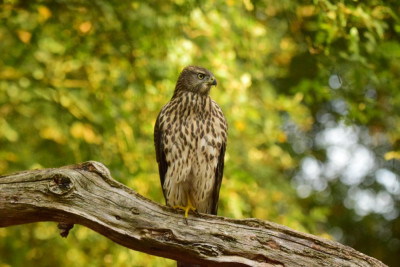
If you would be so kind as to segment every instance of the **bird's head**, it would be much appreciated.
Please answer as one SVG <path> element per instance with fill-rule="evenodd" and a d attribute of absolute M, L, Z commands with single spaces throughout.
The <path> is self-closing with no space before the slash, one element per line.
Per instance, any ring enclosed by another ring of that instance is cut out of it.
<path fill-rule="evenodd" d="M 179 76 L 176 86 L 175 90 L 175 94 L 181 91 L 188 91 L 199 94 L 208 95 L 212 86 L 217 86 L 217 81 L 215 77 L 211 72 L 206 69 L 202 67 L 196 66 L 186 66 L 182 71 Z"/>

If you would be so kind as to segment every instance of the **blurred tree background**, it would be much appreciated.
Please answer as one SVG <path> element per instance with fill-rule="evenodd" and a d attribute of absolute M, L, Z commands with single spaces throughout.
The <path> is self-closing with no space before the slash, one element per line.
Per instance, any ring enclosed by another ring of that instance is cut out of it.
<path fill-rule="evenodd" d="M 204 66 L 215 73 L 219 85 L 210 94 L 222 107 L 230 126 L 224 178 L 221 191 L 219 215 L 237 218 L 255 217 L 285 225 L 298 230 L 337 240 L 393 266 L 399 265 L 400 245 L 400 191 L 399 168 L 400 146 L 400 8 L 397 1 L 370 0 L 366 1 L 292 0 L 160 1 L 4 0 L 0 7 L 0 174 L 35 168 L 57 167 L 89 160 L 97 160 L 108 166 L 114 178 L 154 201 L 163 203 L 153 145 L 153 126 L 159 110 L 171 97 L 178 74 L 184 66 L 191 64 Z M 59 237 L 56 222 L 0 228 L 0 266 L 174 266 L 174 261 L 128 250 L 81 226 L 75 226 L 67 240 Z"/>

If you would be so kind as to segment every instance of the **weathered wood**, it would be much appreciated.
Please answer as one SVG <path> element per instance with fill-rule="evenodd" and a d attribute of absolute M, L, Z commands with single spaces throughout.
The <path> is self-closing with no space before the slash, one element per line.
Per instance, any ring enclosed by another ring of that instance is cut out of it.
<path fill-rule="evenodd" d="M 113 180 L 107 168 L 100 163 L 92 161 L 80 164 L 50 169 L 24 171 L 0 177 L 0 227 L 43 221 L 53 221 L 61 223 L 59 227 L 63 234 L 67 235 L 73 224 L 81 224 L 128 248 L 159 256 L 187 262 L 223 266 L 371 266 L 386 266 L 379 261 L 341 244 L 308 234 L 302 233 L 274 223 L 253 219 L 238 220 L 210 215 L 190 215 L 186 225 L 182 212 L 155 203 L 145 198 L 123 185 Z"/>

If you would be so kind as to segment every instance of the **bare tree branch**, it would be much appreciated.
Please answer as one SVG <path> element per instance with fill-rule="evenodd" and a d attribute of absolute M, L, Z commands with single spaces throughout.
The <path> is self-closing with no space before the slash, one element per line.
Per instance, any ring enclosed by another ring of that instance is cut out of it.
<path fill-rule="evenodd" d="M 274 223 L 253 219 L 238 220 L 210 215 L 190 215 L 186 224 L 182 212 L 155 203 L 141 196 L 125 186 L 113 180 L 107 168 L 100 163 L 92 161 L 80 164 L 50 169 L 24 171 L 0 177 L 0 227 L 43 221 L 58 221 L 61 234 L 66 236 L 74 224 L 81 224 L 128 248 L 159 256 L 192 263 L 224 266 L 386 266 L 379 261 L 341 244 L 308 234 L 302 233 Z"/>

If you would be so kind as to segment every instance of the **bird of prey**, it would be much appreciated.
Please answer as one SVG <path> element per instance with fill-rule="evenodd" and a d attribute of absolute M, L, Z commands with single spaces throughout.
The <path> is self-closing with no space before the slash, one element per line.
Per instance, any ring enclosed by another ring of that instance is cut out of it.
<path fill-rule="evenodd" d="M 204 68 L 196 66 L 188 66 L 183 69 L 178 78 L 172 98 L 161 110 L 157 118 L 154 131 L 154 136 L 156 155 L 163 192 L 167 205 L 175 208 L 184 210 L 186 220 L 189 211 L 212 214 L 217 215 L 219 194 L 224 166 L 224 158 L 227 140 L 227 122 L 220 107 L 211 98 L 209 94 L 212 87 L 217 85 L 217 80 L 211 72 Z"/>

